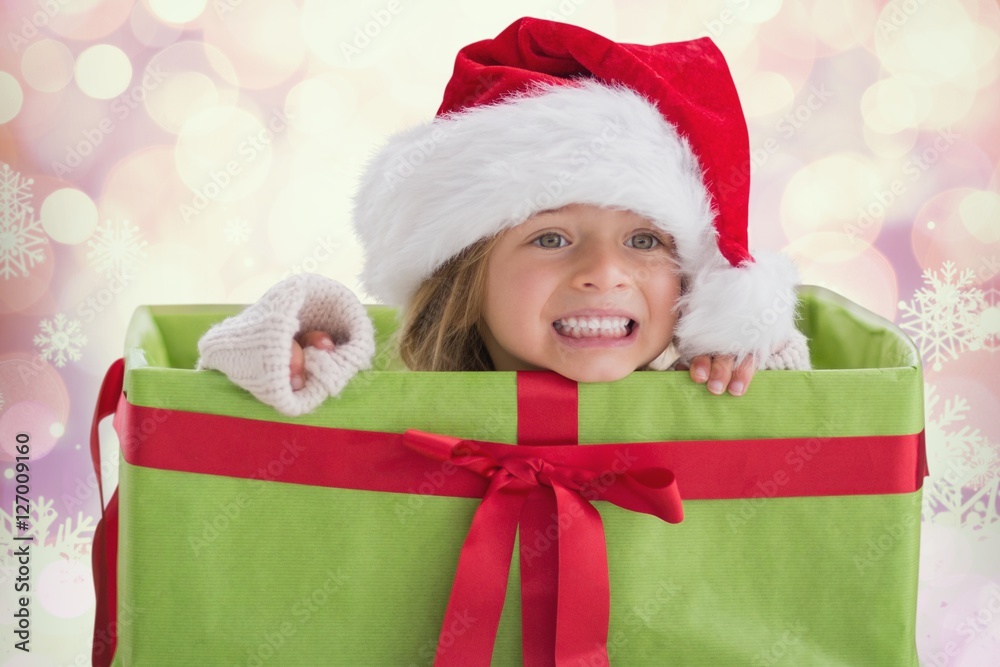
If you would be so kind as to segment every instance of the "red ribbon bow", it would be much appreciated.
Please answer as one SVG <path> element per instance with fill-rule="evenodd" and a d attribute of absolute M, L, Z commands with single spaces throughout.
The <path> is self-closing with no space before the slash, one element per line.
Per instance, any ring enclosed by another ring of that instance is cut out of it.
<path fill-rule="evenodd" d="M 514 446 L 468 440 L 411 430 L 404 434 L 405 445 L 433 459 L 446 461 L 487 478 L 490 483 L 476 512 L 460 554 L 457 571 L 441 631 L 435 666 L 489 665 L 503 608 L 515 538 L 520 525 L 523 647 L 525 665 L 552 664 L 546 656 L 554 656 L 555 664 L 607 664 L 607 641 L 610 610 L 610 589 L 605 539 L 601 516 L 589 501 L 600 499 L 630 510 L 650 514 L 673 524 L 683 520 L 681 498 L 672 472 L 660 467 L 633 470 L 630 462 L 602 447 L 559 446 L 551 447 Z"/>

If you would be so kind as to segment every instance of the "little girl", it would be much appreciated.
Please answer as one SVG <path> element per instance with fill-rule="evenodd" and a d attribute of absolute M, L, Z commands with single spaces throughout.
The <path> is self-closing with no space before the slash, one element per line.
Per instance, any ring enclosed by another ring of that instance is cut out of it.
<path fill-rule="evenodd" d="M 722 54 L 708 38 L 648 47 L 616 43 L 575 26 L 524 17 L 494 38 L 462 48 L 435 120 L 391 138 L 368 166 L 357 195 L 353 222 L 366 252 L 362 280 L 367 291 L 404 314 L 398 350 L 409 369 L 457 371 L 547 369 L 579 382 L 614 381 L 642 369 L 686 368 L 713 393 L 744 394 L 756 369 L 808 369 L 807 341 L 794 325 L 796 273 L 790 262 L 778 254 L 750 256 L 747 245 L 749 149 L 746 126 L 735 87 Z M 285 414 L 302 415 L 341 390 L 358 370 L 370 367 L 375 345 L 371 322 L 358 299 L 338 282 L 304 273 L 278 284 L 253 306 L 212 328 L 199 342 L 200 368 L 221 370 L 233 381 Z"/>

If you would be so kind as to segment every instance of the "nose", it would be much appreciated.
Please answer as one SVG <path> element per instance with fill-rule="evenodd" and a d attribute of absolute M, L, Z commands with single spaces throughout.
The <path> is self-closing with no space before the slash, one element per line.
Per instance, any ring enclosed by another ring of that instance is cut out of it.
<path fill-rule="evenodd" d="M 576 287 L 587 290 L 608 291 L 624 288 L 631 283 L 633 270 L 623 252 L 612 244 L 589 244 L 578 253 L 573 282 Z"/>

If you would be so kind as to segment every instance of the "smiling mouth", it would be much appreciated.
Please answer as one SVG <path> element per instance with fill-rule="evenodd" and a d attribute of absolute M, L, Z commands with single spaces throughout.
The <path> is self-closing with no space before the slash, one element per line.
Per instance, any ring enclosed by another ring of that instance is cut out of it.
<path fill-rule="evenodd" d="M 560 319 L 553 323 L 553 327 L 559 335 L 577 339 L 592 338 L 619 339 L 629 337 L 636 325 L 635 321 L 624 317 L 595 317 L 591 318 L 585 317 L 571 317 L 564 319 Z"/>

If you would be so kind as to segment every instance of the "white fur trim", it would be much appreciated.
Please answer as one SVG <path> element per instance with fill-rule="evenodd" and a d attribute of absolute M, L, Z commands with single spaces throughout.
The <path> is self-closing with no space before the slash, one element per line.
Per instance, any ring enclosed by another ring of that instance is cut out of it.
<path fill-rule="evenodd" d="M 793 325 L 798 302 L 795 290 L 797 275 L 794 265 L 787 257 L 776 253 L 760 253 L 755 262 L 733 267 L 716 251 L 714 257 L 709 257 L 695 270 L 688 274 L 688 287 L 679 304 L 679 318 L 675 333 L 678 350 L 682 358 L 689 359 L 700 354 L 733 354 L 739 361 L 748 356 L 755 357 L 759 366 L 765 366 L 771 356 L 802 336 Z"/>
<path fill-rule="evenodd" d="M 397 307 L 404 305 L 420 283 L 442 264 L 468 246 L 518 224 L 539 211 L 579 203 L 631 210 L 648 218 L 673 237 L 682 255 L 694 252 L 706 241 L 705 231 L 711 232 L 712 210 L 698 163 L 687 143 L 648 100 L 631 90 L 588 81 L 575 85 L 546 86 L 489 106 L 477 107 L 436 120 L 393 137 L 368 167 L 356 196 L 354 222 L 367 254 L 361 282 L 372 296 Z"/>

